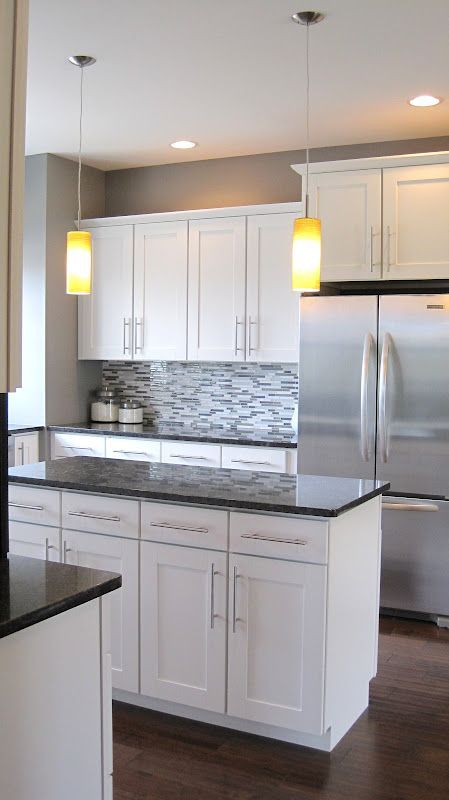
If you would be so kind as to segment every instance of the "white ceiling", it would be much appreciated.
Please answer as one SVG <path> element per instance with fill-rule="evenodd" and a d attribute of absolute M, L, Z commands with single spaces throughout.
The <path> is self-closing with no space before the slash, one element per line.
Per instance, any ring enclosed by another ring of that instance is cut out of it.
<path fill-rule="evenodd" d="M 305 146 L 304 93 L 305 29 L 290 21 L 291 13 L 308 7 L 295 0 L 64 0 L 30 0 L 27 153 L 49 152 L 71 157 L 76 156 L 79 97 L 79 70 L 66 61 L 69 54 L 93 54 L 99 62 L 85 71 L 84 161 L 104 169 L 156 164 L 295 149 Z M 311 146 L 321 146 L 444 135 L 449 133 L 449 0 L 325 0 L 316 7 L 327 15 L 325 21 L 311 29 Z M 423 109 L 409 107 L 407 98 L 427 92 L 447 99 L 438 107 Z M 174 151 L 168 143 L 181 138 L 194 139 L 200 146 L 190 151 Z"/>

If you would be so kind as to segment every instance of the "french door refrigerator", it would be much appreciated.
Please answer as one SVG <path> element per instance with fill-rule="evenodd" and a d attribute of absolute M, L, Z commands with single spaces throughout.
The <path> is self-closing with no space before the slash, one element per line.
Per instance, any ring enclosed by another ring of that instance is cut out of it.
<path fill-rule="evenodd" d="M 381 607 L 440 616 L 449 616 L 449 294 L 415 295 L 302 297 L 300 323 L 298 471 L 302 473 L 381 479 L 391 482 L 390 494 L 384 497 L 382 521 Z"/>

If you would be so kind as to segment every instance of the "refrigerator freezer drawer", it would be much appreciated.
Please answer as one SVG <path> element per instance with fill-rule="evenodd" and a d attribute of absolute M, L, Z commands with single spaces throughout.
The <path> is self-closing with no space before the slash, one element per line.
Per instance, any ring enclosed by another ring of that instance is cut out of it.
<path fill-rule="evenodd" d="M 398 497 L 384 497 L 382 520 L 382 538 L 381 607 L 416 612 L 445 615 L 449 614 L 449 501 L 443 501 Z"/>

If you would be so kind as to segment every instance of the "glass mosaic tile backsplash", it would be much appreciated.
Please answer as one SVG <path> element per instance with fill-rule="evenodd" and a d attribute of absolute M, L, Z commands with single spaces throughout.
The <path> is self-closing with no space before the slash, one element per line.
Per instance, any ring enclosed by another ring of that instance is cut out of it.
<path fill-rule="evenodd" d="M 187 425 L 193 429 L 206 430 L 211 427 L 239 431 L 263 430 L 276 434 L 292 434 L 291 419 L 298 395 L 298 367 L 291 364 L 258 364 L 199 362 L 114 362 L 103 363 L 103 382 L 115 386 L 122 395 L 138 399 L 144 404 L 144 417 L 147 424 Z"/>

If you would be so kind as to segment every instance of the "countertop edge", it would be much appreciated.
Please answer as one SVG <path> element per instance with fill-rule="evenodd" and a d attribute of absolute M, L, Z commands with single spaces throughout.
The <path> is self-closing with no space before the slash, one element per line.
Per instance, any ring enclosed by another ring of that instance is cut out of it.
<path fill-rule="evenodd" d="M 28 612 L 11 620 L 0 624 L 0 639 L 5 638 L 10 635 L 17 632 L 28 628 L 34 625 L 98 598 L 115 590 L 122 586 L 122 577 L 119 575 L 116 577 L 106 580 L 103 584 L 91 587 L 69 597 L 50 604 L 39 609 Z"/>
<path fill-rule="evenodd" d="M 327 518 L 334 518 L 386 492 L 390 486 L 389 482 L 383 487 L 377 487 L 360 498 L 355 498 L 341 507 L 335 509 L 301 506 L 293 507 L 280 504 L 266 503 L 247 500 L 230 501 L 223 498 L 201 498 L 201 502 L 193 495 L 178 494 L 174 492 L 170 494 L 158 491 L 144 492 L 137 490 L 97 486 L 83 486 L 78 483 L 54 480 L 48 481 L 37 478 L 9 475 L 9 482 L 18 484 L 44 487 L 60 490 L 76 491 L 81 493 L 100 494 L 132 498 L 138 500 L 148 500 L 169 502 L 195 506 L 217 507 L 230 510 L 249 511 L 255 511 L 296 516 L 309 516 Z"/>

